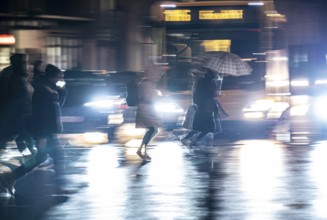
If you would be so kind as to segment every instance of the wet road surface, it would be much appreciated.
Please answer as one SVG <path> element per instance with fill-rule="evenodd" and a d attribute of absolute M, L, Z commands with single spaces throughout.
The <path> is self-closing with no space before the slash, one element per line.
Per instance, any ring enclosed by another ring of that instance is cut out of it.
<path fill-rule="evenodd" d="M 12 219 L 71 220 L 84 219 L 88 220 L 129 219 L 138 220 L 149 219 L 205 219 L 276 220 L 295 219 L 293 220 L 327 219 L 327 179 L 326 175 L 327 159 L 327 141 L 321 139 L 313 141 L 309 144 L 287 144 L 271 139 L 252 139 L 232 141 L 216 141 L 214 147 L 203 147 L 191 150 L 183 146 L 177 141 L 168 141 L 162 140 L 155 143 L 148 149 L 153 161 L 147 163 L 143 162 L 135 154 L 136 148 L 113 144 L 89 146 L 67 146 L 67 177 L 70 187 L 75 191 L 67 197 L 59 196 L 50 196 L 53 173 L 47 169 L 37 169 L 16 184 L 17 197 L 13 198 L 2 196 L 0 200 L 0 219 Z M 1 152 L 1 171 L 12 169 L 19 164 L 20 155 L 14 147 Z"/>

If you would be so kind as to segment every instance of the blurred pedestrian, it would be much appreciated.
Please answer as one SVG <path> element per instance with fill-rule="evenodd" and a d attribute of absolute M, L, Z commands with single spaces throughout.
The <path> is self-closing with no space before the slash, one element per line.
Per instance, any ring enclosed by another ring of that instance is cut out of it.
<path fill-rule="evenodd" d="M 28 79 L 28 58 L 27 54 L 21 53 L 15 53 L 10 58 L 11 65 L 5 68 L 1 73 L 0 86 L 1 86 L 0 129 L 0 148 L 4 148 L 9 140 L 10 141 L 15 140 L 19 151 L 24 154 L 26 149 L 28 149 L 32 155 L 36 153 L 31 136 L 27 130 L 27 126 L 31 113 L 31 101 L 34 90 Z"/>
<path fill-rule="evenodd" d="M 36 60 L 33 64 L 33 80 L 34 82 L 39 80 L 46 75 L 45 74 L 46 63 L 45 63 L 41 60 Z"/>
<path fill-rule="evenodd" d="M 190 145 L 198 145 L 202 139 L 209 133 L 213 133 L 215 130 L 215 116 L 216 118 L 218 113 L 216 97 L 217 87 L 215 80 L 216 76 L 214 72 L 209 69 L 205 69 L 203 76 L 195 79 L 193 91 L 193 103 L 197 106 L 195 114 L 194 114 L 192 130 L 181 140 L 183 144 Z M 197 133 L 198 135 L 195 140 L 191 140 Z"/>
<path fill-rule="evenodd" d="M 57 135 L 62 131 L 61 114 L 60 106 L 64 104 L 59 101 L 66 99 L 58 97 L 66 92 L 60 91 L 65 89 L 57 86 L 56 83 L 63 80 L 63 74 L 59 68 L 53 65 L 48 64 L 45 70 L 44 76 L 38 80 L 33 84 L 34 88 L 34 92 L 32 102 L 32 108 L 30 128 L 36 142 L 37 152 L 36 157 L 29 158 L 24 164 L 13 171 L 15 172 L 0 175 L 0 181 L 8 190 L 10 194 L 14 194 L 14 183 L 32 170 L 38 166 L 53 165 L 55 170 L 56 178 L 56 193 L 62 193 L 66 192 L 62 188 L 64 183 L 63 179 L 63 175 L 65 162 L 64 157 L 65 157 L 63 148 Z M 53 164 L 48 163 L 53 160 Z"/>
<path fill-rule="evenodd" d="M 57 86 L 58 82 L 62 82 L 64 75 L 60 69 L 52 64 L 48 64 L 45 69 L 44 77 L 40 77 L 33 85 L 35 90 L 32 103 L 31 129 L 32 133 L 35 138 L 38 152 L 37 155 L 37 160 L 39 163 L 47 160 L 49 155 L 53 161 L 54 167 L 56 174 L 58 187 L 63 186 L 62 177 L 65 163 L 64 158 L 65 157 L 63 148 L 57 135 L 61 133 L 63 128 L 61 118 L 61 107 L 64 103 L 66 94 L 66 88 Z"/>
<path fill-rule="evenodd" d="M 143 76 L 138 80 L 139 94 L 139 103 L 137 107 L 136 118 L 136 128 L 143 128 L 147 129 L 147 130 L 142 140 L 141 144 L 136 153 L 140 157 L 145 160 L 151 160 L 151 157 L 147 153 L 147 147 L 149 143 L 155 136 L 158 132 L 158 129 L 161 124 L 161 120 L 155 108 L 154 104 L 158 96 L 157 86 L 163 74 L 163 69 L 159 65 L 151 64 L 145 71 Z"/>

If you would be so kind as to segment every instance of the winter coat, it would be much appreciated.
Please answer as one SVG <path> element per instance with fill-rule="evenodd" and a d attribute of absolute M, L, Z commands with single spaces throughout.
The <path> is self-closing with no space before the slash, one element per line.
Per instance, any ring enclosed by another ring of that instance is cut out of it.
<path fill-rule="evenodd" d="M 31 103 L 32 101 L 32 97 L 34 90 L 31 84 L 29 83 L 25 74 L 18 72 L 8 72 L 8 82 L 6 90 L 7 93 L 5 102 L 1 111 L 0 120 L 1 125 L 0 130 L 1 134 L 3 129 L 7 130 L 5 133 L 9 135 L 13 135 L 18 133 L 25 128 L 28 122 L 32 109 Z"/>
<path fill-rule="evenodd" d="M 198 80 L 194 89 L 193 97 L 193 101 L 197 106 L 198 107 L 193 120 L 193 130 L 207 132 L 214 132 L 215 128 L 214 115 L 215 110 L 216 112 L 216 103 L 215 98 L 217 89 L 216 84 L 213 79 L 207 78 L 202 78 Z"/>
<path fill-rule="evenodd" d="M 63 103 L 59 103 L 63 98 L 59 97 L 61 93 L 59 88 L 53 83 L 44 79 L 42 79 L 33 84 L 35 90 L 34 93 L 32 103 L 31 128 L 32 134 L 37 138 L 44 137 L 53 134 L 60 133 L 63 128 L 61 118 L 61 107 Z"/>
<path fill-rule="evenodd" d="M 154 103 L 157 97 L 157 93 L 156 82 L 153 81 L 149 79 L 142 79 L 139 83 L 139 104 L 137 108 L 136 117 L 136 127 L 138 128 L 142 128 L 157 127 L 161 125 L 161 120 L 159 115 L 155 108 Z"/>

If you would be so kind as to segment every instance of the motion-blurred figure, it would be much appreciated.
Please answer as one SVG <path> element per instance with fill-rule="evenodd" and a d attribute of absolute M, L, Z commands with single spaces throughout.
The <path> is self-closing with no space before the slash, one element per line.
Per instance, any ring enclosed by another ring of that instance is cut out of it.
<path fill-rule="evenodd" d="M 14 195 L 14 183 L 32 170 L 37 166 L 54 165 L 56 177 L 56 193 L 66 193 L 62 189 L 64 182 L 62 178 L 65 164 L 64 156 L 64 151 L 57 136 L 62 130 L 61 115 L 60 106 L 64 104 L 59 102 L 66 99 L 60 98 L 60 94 L 67 94 L 61 91 L 66 89 L 64 88 L 60 88 L 55 84 L 59 81 L 63 80 L 63 74 L 59 68 L 53 65 L 48 64 L 45 70 L 45 75 L 34 83 L 34 92 L 32 102 L 31 124 L 30 125 L 31 132 L 36 141 L 37 152 L 36 156 L 29 159 L 21 166 L 16 169 L 11 173 L 6 173 L 0 176 L 0 182 L 7 189 L 10 194 Z M 47 161 L 53 161 L 53 164 Z M 51 159 L 47 156 L 50 155 Z"/>
<path fill-rule="evenodd" d="M 60 69 L 52 64 L 48 64 L 45 69 L 45 74 L 36 80 L 33 84 L 35 91 L 33 97 L 32 106 L 31 127 L 32 133 L 35 138 L 38 152 L 36 160 L 40 163 L 48 159 L 48 155 L 52 158 L 56 174 L 58 187 L 63 186 L 62 179 L 65 163 L 64 158 L 65 157 L 63 148 L 58 137 L 58 133 L 61 133 L 63 128 L 61 118 L 61 107 L 64 103 L 66 95 L 66 89 L 57 86 L 58 81 L 63 81 L 64 75 Z"/>
<path fill-rule="evenodd" d="M 154 103 L 158 95 L 157 90 L 157 86 L 163 74 L 162 69 L 158 66 L 153 64 L 145 70 L 144 75 L 138 82 L 139 92 L 139 103 L 137 108 L 136 117 L 136 128 L 146 128 L 147 130 L 143 138 L 140 146 L 137 151 L 137 155 L 141 157 L 142 159 L 147 160 L 151 160 L 151 157 L 147 153 L 147 146 L 149 143 L 155 136 L 158 132 L 158 128 L 161 124 L 161 120 L 155 108 Z"/>
<path fill-rule="evenodd" d="M 5 68 L 1 73 L 0 87 L 1 87 L 0 126 L 0 148 L 5 148 L 7 141 L 15 140 L 19 151 L 23 153 L 27 148 L 32 154 L 36 153 L 31 136 L 28 131 L 27 126 L 31 113 L 31 102 L 34 89 L 31 85 L 28 79 L 28 58 L 27 54 L 19 53 L 15 53 L 10 57 L 11 65 Z"/>
<path fill-rule="evenodd" d="M 198 145 L 201 140 L 209 133 L 215 131 L 215 119 L 218 111 L 217 107 L 217 103 L 215 99 L 216 96 L 217 86 L 215 82 L 215 73 L 208 69 L 206 70 L 203 77 L 195 79 L 193 91 L 193 102 L 197 107 L 196 111 L 194 115 L 192 130 L 181 140 L 183 144 L 188 145 Z M 195 140 L 191 140 L 193 136 L 197 134 L 199 132 L 201 133 L 197 136 Z"/>

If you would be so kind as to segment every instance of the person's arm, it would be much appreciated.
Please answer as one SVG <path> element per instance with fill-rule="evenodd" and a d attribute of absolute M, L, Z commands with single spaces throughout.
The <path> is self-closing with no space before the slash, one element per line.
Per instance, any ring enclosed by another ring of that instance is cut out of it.
<path fill-rule="evenodd" d="M 59 88 L 57 89 L 59 96 L 59 103 L 61 107 L 65 104 L 66 99 L 68 92 L 66 88 Z"/>

